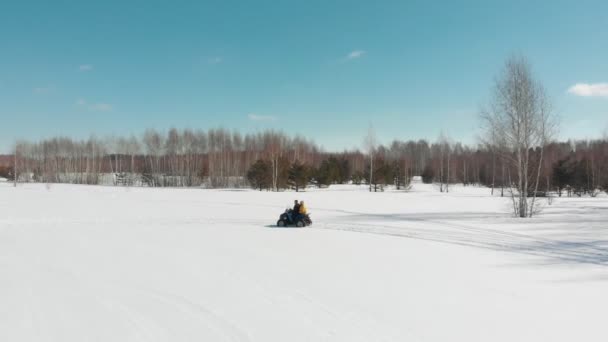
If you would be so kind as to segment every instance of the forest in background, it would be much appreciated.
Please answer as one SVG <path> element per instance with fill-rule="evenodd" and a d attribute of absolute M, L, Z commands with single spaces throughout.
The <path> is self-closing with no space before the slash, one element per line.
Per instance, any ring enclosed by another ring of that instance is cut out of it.
<path fill-rule="evenodd" d="M 13 180 L 15 164 L 18 182 L 64 183 L 164 187 L 205 187 L 210 188 L 251 187 L 263 190 L 301 189 L 311 185 L 320 187 L 343 183 L 371 184 L 374 190 L 381 190 L 388 185 L 393 185 L 399 189 L 406 189 L 412 176 L 420 175 L 426 183 L 439 183 L 439 191 L 449 191 L 449 184 L 480 184 L 503 192 L 515 170 L 496 147 L 486 144 L 473 147 L 452 141 L 443 135 L 433 142 L 425 140 L 395 140 L 388 144 L 373 146 L 373 152 L 357 150 L 338 152 L 325 152 L 311 140 L 300 137 L 291 137 L 283 133 L 269 130 L 261 133 L 244 135 L 224 129 L 198 130 L 182 130 L 172 129 L 164 134 L 150 129 L 140 136 L 77 140 L 64 137 L 51 138 L 36 142 L 21 141 L 16 144 L 16 156 L 4 156 L 0 176 Z M 544 147 L 539 186 L 539 190 L 579 195 L 586 194 L 595 195 L 599 191 L 608 189 L 608 138 L 583 141 L 551 142 Z M 537 162 L 538 149 L 532 149 L 532 160 Z"/>

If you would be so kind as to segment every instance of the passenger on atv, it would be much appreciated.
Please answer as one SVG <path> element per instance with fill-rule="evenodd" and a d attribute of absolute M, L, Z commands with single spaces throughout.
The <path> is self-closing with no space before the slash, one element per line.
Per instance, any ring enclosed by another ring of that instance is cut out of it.
<path fill-rule="evenodd" d="M 294 203 L 294 209 L 288 209 L 282 214 L 277 222 L 277 226 L 282 227 L 293 225 L 300 227 L 308 226 L 312 224 L 311 220 L 303 201 L 299 202 L 299 204 L 297 200 Z"/>

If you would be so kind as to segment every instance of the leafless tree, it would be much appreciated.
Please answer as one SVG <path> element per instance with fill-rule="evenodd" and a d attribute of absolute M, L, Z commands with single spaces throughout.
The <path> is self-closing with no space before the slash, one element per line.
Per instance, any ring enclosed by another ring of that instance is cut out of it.
<path fill-rule="evenodd" d="M 515 177 L 510 185 L 514 184 L 517 195 L 512 190 L 512 196 L 515 214 L 521 217 L 532 217 L 535 211 L 535 201 L 542 164 L 543 150 L 554 132 L 555 128 L 555 121 L 551 111 L 551 107 L 542 85 L 533 76 L 530 65 L 524 57 L 515 56 L 507 59 L 503 72 L 496 81 L 489 109 L 483 111 L 481 116 L 483 125 L 485 129 L 487 141 L 493 145 L 505 147 L 503 156 L 513 168 Z M 534 149 L 539 149 L 540 153 L 533 153 Z M 532 199 L 528 199 L 532 190 Z"/>
<path fill-rule="evenodd" d="M 438 141 L 439 149 L 439 163 L 440 185 L 440 191 L 449 192 L 450 174 L 451 150 L 452 150 L 450 138 L 442 131 L 440 134 Z"/>
<path fill-rule="evenodd" d="M 373 167 L 374 161 L 374 154 L 377 147 L 377 140 L 375 131 L 371 123 L 368 128 L 368 133 L 364 140 L 364 147 L 368 154 L 370 160 L 370 164 L 369 175 L 370 173 L 369 189 L 370 193 L 372 191 L 373 175 L 374 165 Z"/>
<path fill-rule="evenodd" d="M 17 161 L 18 159 L 18 145 L 19 144 L 15 143 L 14 151 L 14 155 L 13 174 L 13 182 L 14 187 L 17 187 L 18 169 Z"/>

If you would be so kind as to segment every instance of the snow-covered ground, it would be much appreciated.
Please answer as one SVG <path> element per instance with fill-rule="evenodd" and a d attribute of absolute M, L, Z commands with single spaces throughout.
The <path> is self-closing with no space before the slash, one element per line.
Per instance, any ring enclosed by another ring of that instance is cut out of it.
<path fill-rule="evenodd" d="M 508 199 L 489 196 L 489 189 L 453 187 L 449 194 L 441 194 L 432 186 L 416 184 L 410 192 L 367 193 L 362 187 L 340 186 L 302 193 L 235 190 L 162 189 L 30 184 L 16 187 L 0 183 L 0 341 L 448 341 L 607 341 L 606 312 L 608 305 L 608 198 L 558 198 L 535 219 L 510 218 Z M 305 229 L 273 227 L 279 214 L 297 198 L 307 201 L 315 225 Z"/>

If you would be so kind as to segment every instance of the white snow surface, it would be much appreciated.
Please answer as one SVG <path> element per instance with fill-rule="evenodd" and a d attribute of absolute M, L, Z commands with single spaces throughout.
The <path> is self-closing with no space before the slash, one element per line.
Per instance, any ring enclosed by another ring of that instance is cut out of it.
<path fill-rule="evenodd" d="M 439 192 L 434 186 L 417 183 L 409 192 L 393 191 L 370 193 L 358 186 L 339 186 L 299 193 L 234 190 L 166 189 L 63 185 L 26 184 L 16 187 L 0 183 L 0 341 L 475 341 L 607 341 L 606 312 L 608 305 L 608 199 L 604 196 L 596 198 L 558 198 L 534 219 L 514 219 L 509 213 L 509 199 L 491 195 L 487 188 L 454 186 L 448 194 Z M 306 200 L 314 225 L 308 228 L 275 228 L 278 215 L 296 199 Z"/>

